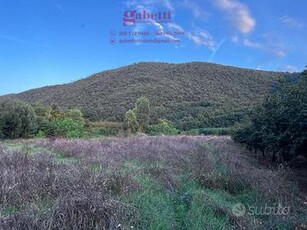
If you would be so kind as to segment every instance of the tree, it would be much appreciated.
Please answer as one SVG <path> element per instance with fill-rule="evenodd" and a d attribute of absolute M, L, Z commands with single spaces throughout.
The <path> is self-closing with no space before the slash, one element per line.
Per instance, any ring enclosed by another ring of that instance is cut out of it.
<path fill-rule="evenodd" d="M 51 107 L 50 115 L 50 119 L 51 121 L 58 120 L 65 117 L 65 115 L 63 111 L 62 111 L 58 105 L 54 104 Z"/>
<path fill-rule="evenodd" d="M 37 118 L 35 114 L 34 110 L 30 105 L 23 103 L 19 101 L 7 100 L 9 101 L 2 101 L 0 104 L 0 137 L 3 138 L 15 139 L 18 138 L 27 138 L 35 134 L 37 127 Z"/>
<path fill-rule="evenodd" d="M 130 110 L 126 112 L 125 116 L 125 120 L 128 130 L 129 133 L 133 133 L 137 132 L 139 125 L 137 121 L 137 119 L 135 113 L 131 110 Z"/>
<path fill-rule="evenodd" d="M 84 117 L 82 113 L 79 109 L 72 109 L 68 110 L 68 111 L 66 115 L 66 117 L 70 118 L 81 125 L 85 125 L 85 121 Z"/>
<path fill-rule="evenodd" d="M 141 96 L 137 101 L 133 110 L 136 116 L 137 121 L 139 125 L 139 130 L 140 132 L 144 132 L 147 127 L 148 127 L 150 114 L 150 103 L 148 98 Z"/>
<path fill-rule="evenodd" d="M 270 94 L 266 98 L 260 107 L 254 110 L 250 118 L 250 122 L 246 125 L 241 127 L 234 132 L 233 136 L 234 140 L 247 145 L 248 147 L 254 149 L 256 153 L 258 150 L 269 153 L 272 157 L 273 160 L 280 159 L 286 161 L 290 161 L 299 155 L 303 155 L 307 156 L 307 90 L 307 79 L 306 70 L 295 80 L 286 78 L 278 83 Z"/>

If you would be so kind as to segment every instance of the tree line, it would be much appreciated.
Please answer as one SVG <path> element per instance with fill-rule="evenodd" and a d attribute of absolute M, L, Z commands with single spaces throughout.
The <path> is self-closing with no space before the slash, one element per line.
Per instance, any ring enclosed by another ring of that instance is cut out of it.
<path fill-rule="evenodd" d="M 23 102 L 14 100 L 8 100 L 0 102 L 0 139 L 32 138 L 30 137 L 49 137 L 53 136 L 70 137 L 81 137 L 83 133 L 83 129 L 85 125 L 85 120 L 80 110 L 76 109 L 62 110 L 57 106 L 55 105 L 51 107 L 43 107 L 39 105 L 35 105 L 33 106 Z"/>
<path fill-rule="evenodd" d="M 296 77 L 285 77 L 272 87 L 270 94 L 265 99 L 262 104 L 252 111 L 250 117 L 236 127 L 232 136 L 235 141 L 245 145 L 256 153 L 259 151 L 265 156 L 270 156 L 273 162 L 280 161 L 287 162 L 292 160 L 301 155 L 307 156 L 307 70 L 306 70 Z"/>
<path fill-rule="evenodd" d="M 126 112 L 125 121 L 122 123 L 111 124 L 107 122 L 97 123 L 90 122 L 89 120 L 85 119 L 83 113 L 78 109 L 62 109 L 56 105 L 50 107 L 46 107 L 39 105 L 31 105 L 20 101 L 12 100 L 7 100 L 0 102 L 0 139 L 8 139 L 29 138 L 40 137 L 38 138 L 51 137 L 80 138 L 101 136 L 116 135 L 121 132 L 125 134 L 146 133 L 153 135 L 162 134 L 177 134 L 180 132 L 173 127 L 172 123 L 164 119 L 160 119 L 157 124 L 149 124 L 151 113 L 151 107 L 148 98 L 144 97 L 140 97 L 136 102 L 134 107 Z"/>

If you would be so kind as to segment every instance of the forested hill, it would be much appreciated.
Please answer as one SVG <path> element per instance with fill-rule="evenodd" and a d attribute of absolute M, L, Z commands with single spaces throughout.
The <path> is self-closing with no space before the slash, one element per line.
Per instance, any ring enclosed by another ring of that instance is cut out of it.
<path fill-rule="evenodd" d="M 30 90 L 19 94 L 9 95 L 9 97 L 32 103 L 37 103 L 47 105 L 56 104 L 63 108 L 80 108 L 88 118 L 99 120 L 123 120 L 126 110 L 132 107 L 134 102 L 141 96 L 148 97 L 153 107 L 153 118 L 165 117 L 175 122 L 185 120 L 195 120 L 199 121 L 211 117 L 217 117 L 230 114 L 250 107 L 261 101 L 270 88 L 273 82 L 286 73 L 262 71 L 232 67 L 209 63 L 197 62 L 178 64 L 174 64 L 147 62 L 144 62 L 102 72 L 69 84 L 51 86 Z"/>

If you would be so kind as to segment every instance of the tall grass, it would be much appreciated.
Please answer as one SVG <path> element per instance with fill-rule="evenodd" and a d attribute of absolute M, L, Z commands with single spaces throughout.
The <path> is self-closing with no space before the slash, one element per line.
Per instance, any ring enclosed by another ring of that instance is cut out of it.
<path fill-rule="evenodd" d="M 6 147 L 0 146 L 0 229 L 196 229 L 289 229 L 304 223 L 307 214 L 303 204 L 303 198 L 297 189 L 296 183 L 287 179 L 288 169 L 272 169 L 264 167 L 240 149 L 227 137 L 198 136 L 150 137 L 143 136 L 130 138 L 112 138 L 85 140 L 67 140 L 63 139 L 47 140 L 32 140 L 10 143 L 4 143 Z M 251 205 L 261 207 L 266 204 L 273 205 L 281 204 L 291 206 L 291 212 L 286 216 L 247 215 L 240 217 L 233 214 L 232 207 L 238 203 L 242 203 L 247 207 Z M 28 146 L 26 152 L 22 146 Z"/>

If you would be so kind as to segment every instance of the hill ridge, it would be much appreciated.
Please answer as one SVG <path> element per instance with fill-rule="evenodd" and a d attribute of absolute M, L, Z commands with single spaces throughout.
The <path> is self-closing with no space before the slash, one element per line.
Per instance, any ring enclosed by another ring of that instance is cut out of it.
<path fill-rule="evenodd" d="M 153 119 L 164 117 L 176 122 L 189 117 L 194 118 L 216 116 L 244 110 L 260 102 L 272 84 L 282 76 L 288 74 L 283 72 L 263 71 L 228 66 L 205 62 L 170 63 L 158 62 L 139 62 L 94 74 L 82 79 L 69 83 L 43 87 L 29 90 L 21 93 L 7 95 L 0 98 L 12 98 L 31 103 L 36 103 L 48 106 L 56 104 L 64 108 L 80 108 L 86 116 L 94 120 L 122 121 L 127 110 L 132 107 L 138 97 L 145 96 L 149 98 L 153 106 Z M 198 104 L 210 104 L 209 108 L 205 107 Z"/>

